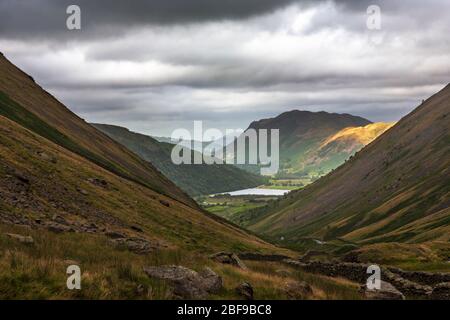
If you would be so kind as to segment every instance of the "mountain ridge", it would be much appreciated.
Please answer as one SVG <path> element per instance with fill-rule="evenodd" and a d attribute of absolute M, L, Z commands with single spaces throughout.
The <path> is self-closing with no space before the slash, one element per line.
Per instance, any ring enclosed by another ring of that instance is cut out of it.
<path fill-rule="evenodd" d="M 316 112 L 297 110 L 292 110 L 282 113 L 275 117 L 258 120 L 251 123 L 247 130 L 272 129 L 279 129 L 280 169 L 276 177 L 283 178 L 295 178 L 312 177 L 316 178 L 332 170 L 341 164 L 352 155 L 352 152 L 332 156 L 323 167 L 320 162 L 312 163 L 308 163 L 312 157 L 318 156 L 318 152 L 321 146 L 327 139 L 345 128 L 366 126 L 373 123 L 361 117 L 348 114 L 329 113 L 324 111 Z M 241 167 L 251 172 L 255 172 L 255 166 L 246 165 Z"/>

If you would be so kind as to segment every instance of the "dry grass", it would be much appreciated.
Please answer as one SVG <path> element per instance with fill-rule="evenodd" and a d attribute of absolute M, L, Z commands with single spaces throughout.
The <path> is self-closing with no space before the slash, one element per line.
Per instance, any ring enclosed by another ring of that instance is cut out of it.
<path fill-rule="evenodd" d="M 170 298 L 170 287 L 164 282 L 148 278 L 142 270 L 143 266 L 177 264 L 199 271 L 207 265 L 223 277 L 224 289 L 217 295 L 211 297 L 211 299 L 240 299 L 234 288 L 243 282 L 249 282 L 254 288 L 256 299 L 288 299 L 283 287 L 289 281 L 305 281 L 313 287 L 313 295 L 303 297 L 307 299 L 358 299 L 357 285 L 347 281 L 303 273 L 283 264 L 274 263 L 245 261 L 250 270 L 242 270 L 232 266 L 219 264 L 208 259 L 206 255 L 193 252 L 174 250 L 159 250 L 147 255 L 137 255 L 113 246 L 104 236 L 72 233 L 58 234 L 16 226 L 0 224 L 0 299 L 166 299 Z M 82 290 L 71 291 L 66 288 L 66 268 L 73 264 L 79 265 L 82 272 Z M 35 244 L 24 244 L 5 236 L 5 232 L 32 236 Z"/>

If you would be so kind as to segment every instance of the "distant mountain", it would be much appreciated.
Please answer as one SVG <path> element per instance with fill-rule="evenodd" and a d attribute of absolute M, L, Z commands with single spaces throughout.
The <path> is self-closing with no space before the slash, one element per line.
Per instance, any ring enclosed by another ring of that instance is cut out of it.
<path fill-rule="evenodd" d="M 423 243 L 437 240 L 449 244 L 450 234 L 450 84 L 441 91 L 430 98 L 348 161 L 344 165 L 302 190 L 293 192 L 268 208 L 258 213 L 250 229 L 277 240 L 283 239 L 285 243 L 300 244 L 307 238 L 319 239 L 325 242 L 342 241 L 347 244 L 366 245 L 376 243 Z M 344 131 L 328 140 L 328 144 L 355 133 L 353 129 Z"/>
<path fill-rule="evenodd" d="M 307 176 L 316 176 L 323 175 L 340 165 L 354 153 L 365 145 L 360 143 L 367 141 L 359 139 L 354 140 L 347 136 L 348 139 L 340 139 L 339 145 L 334 148 L 331 144 L 327 146 L 331 142 L 331 138 L 336 135 L 342 130 L 348 128 L 362 127 L 372 124 L 369 120 L 359 117 L 347 114 L 339 114 L 323 112 L 314 112 L 295 110 L 283 113 L 274 118 L 264 119 L 251 123 L 247 130 L 252 129 L 279 129 L 280 139 L 279 149 L 280 153 L 280 170 L 277 177 L 285 177 L 289 178 Z M 252 172 L 256 170 L 254 166 L 244 166 L 242 167 Z M 380 132 L 377 130 L 372 130 L 372 132 Z M 371 131 L 367 127 L 366 132 Z"/>
<path fill-rule="evenodd" d="M 172 138 L 168 137 L 155 136 L 151 136 L 151 139 L 152 138 L 159 142 L 175 145 L 173 144 L 180 144 L 192 150 L 194 150 L 200 152 L 208 145 L 212 142 L 211 141 L 207 141 L 198 143 L 198 141 L 190 140 L 184 140 L 180 142 L 178 141 L 173 141 Z"/>
<path fill-rule="evenodd" d="M 174 165 L 171 159 L 171 153 L 174 145 L 169 143 L 159 142 L 154 138 L 141 134 L 132 132 L 125 128 L 116 126 L 100 124 L 92 124 L 98 129 L 102 131 L 113 139 L 125 146 L 145 160 L 151 163 L 180 187 L 192 196 L 219 193 L 254 187 L 262 184 L 266 181 L 263 177 L 249 173 L 239 169 L 232 165 L 209 165 L 205 164 L 197 165 L 193 164 L 189 165 L 188 164 Z"/>

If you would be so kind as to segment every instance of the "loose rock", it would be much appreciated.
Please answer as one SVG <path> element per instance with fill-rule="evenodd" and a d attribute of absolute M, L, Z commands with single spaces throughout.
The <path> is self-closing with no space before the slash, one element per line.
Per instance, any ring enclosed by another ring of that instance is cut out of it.
<path fill-rule="evenodd" d="M 229 264 L 245 270 L 247 269 L 246 265 L 242 262 L 236 254 L 232 253 L 223 252 L 219 252 L 210 256 L 211 259 L 217 262 L 224 264 Z"/>
<path fill-rule="evenodd" d="M 171 265 L 169 266 L 162 266 L 144 267 L 144 271 L 149 277 L 166 280 L 171 284 L 174 298 L 188 299 L 206 299 L 209 294 L 217 293 L 222 287 L 222 278 L 210 269 L 206 269 L 198 274 L 197 272 L 182 266 Z"/>
<path fill-rule="evenodd" d="M 300 300 L 305 299 L 312 295 L 313 291 L 310 285 L 305 282 L 293 281 L 289 281 L 284 285 L 284 290 L 289 299 L 294 300 Z"/>
<path fill-rule="evenodd" d="M 126 246 L 130 251 L 139 254 L 147 254 L 156 250 L 159 246 L 157 243 L 153 243 L 147 240 L 139 238 L 116 238 L 118 239 L 113 239 L 111 240 L 114 244 Z"/>
<path fill-rule="evenodd" d="M 247 300 L 253 300 L 254 298 L 254 292 L 253 288 L 250 283 L 246 282 L 243 282 L 235 289 L 236 293 L 242 297 Z"/>

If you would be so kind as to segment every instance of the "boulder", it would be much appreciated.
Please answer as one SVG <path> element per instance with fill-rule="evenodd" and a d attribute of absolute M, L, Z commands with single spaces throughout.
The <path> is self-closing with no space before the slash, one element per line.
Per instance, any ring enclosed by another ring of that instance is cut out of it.
<path fill-rule="evenodd" d="M 211 293 L 217 293 L 221 290 L 223 286 L 223 282 L 221 277 L 216 274 L 211 268 L 207 267 L 206 267 L 201 271 L 199 273 L 200 277 L 203 279 L 204 284 L 208 289 L 207 291 Z"/>
<path fill-rule="evenodd" d="M 246 300 L 253 300 L 254 298 L 254 292 L 253 288 L 250 283 L 246 282 L 244 282 L 239 285 L 239 286 L 235 288 L 236 293 L 240 296 L 244 298 Z"/>
<path fill-rule="evenodd" d="M 182 266 L 170 265 L 168 266 L 162 266 L 144 267 L 144 271 L 149 277 L 168 281 L 171 285 L 174 298 L 185 299 L 205 299 L 209 296 L 207 295 L 216 293 L 222 289 L 222 278 L 209 268 L 206 268 L 199 273 L 195 271 Z"/>
<path fill-rule="evenodd" d="M 379 290 L 375 289 L 371 290 L 369 289 L 365 286 L 363 286 L 365 297 L 370 300 L 405 300 L 405 299 L 404 295 L 391 284 L 385 281 L 381 281 L 381 287 Z"/>
<path fill-rule="evenodd" d="M 247 269 L 246 265 L 241 261 L 237 255 L 233 253 L 224 252 L 220 252 L 210 256 L 211 259 L 217 262 L 224 264 L 229 264 L 245 270 Z"/>
<path fill-rule="evenodd" d="M 111 239 L 112 242 L 117 245 L 121 245 L 125 246 L 128 250 L 137 254 L 147 254 L 154 251 L 160 247 L 157 243 L 153 243 L 147 240 L 139 238 L 117 238 L 115 239 Z"/>
<path fill-rule="evenodd" d="M 442 283 L 437 285 L 434 287 L 430 296 L 431 299 L 438 300 L 450 300 L 450 282 L 445 282 L 447 283 Z"/>
<path fill-rule="evenodd" d="M 290 300 L 300 300 L 305 299 L 309 297 L 313 294 L 313 291 L 311 286 L 305 282 L 295 281 L 287 281 L 284 286 L 284 290 L 286 294 Z"/>
<path fill-rule="evenodd" d="M 21 243 L 28 244 L 32 244 L 34 243 L 34 239 L 30 236 L 25 236 L 17 234 L 7 233 L 6 232 L 6 236 L 10 238 L 18 241 Z"/>

